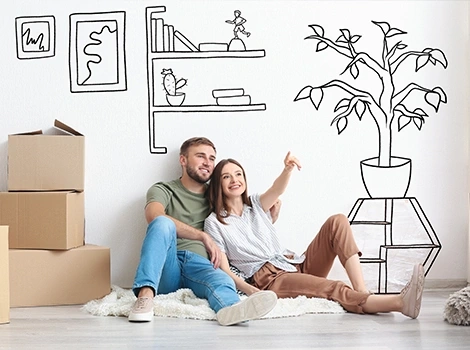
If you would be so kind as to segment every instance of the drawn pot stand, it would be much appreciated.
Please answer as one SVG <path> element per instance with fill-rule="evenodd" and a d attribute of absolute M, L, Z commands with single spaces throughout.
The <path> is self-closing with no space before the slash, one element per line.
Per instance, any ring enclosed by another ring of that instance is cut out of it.
<path fill-rule="evenodd" d="M 370 241 L 375 240 L 379 246 L 378 253 L 376 245 L 368 252 L 363 251 L 363 255 L 360 259 L 362 263 L 369 265 L 378 265 L 376 278 L 377 282 L 375 292 L 379 294 L 389 294 L 398 293 L 403 286 L 397 282 L 405 273 L 399 269 L 405 263 L 410 256 L 410 250 L 414 251 L 413 255 L 424 265 L 426 276 L 429 271 L 441 249 L 441 244 L 432 226 L 418 201 L 415 197 L 406 197 L 410 183 L 411 175 L 411 159 L 399 157 L 391 157 L 391 166 L 378 166 L 378 156 L 360 161 L 362 179 L 367 192 L 370 198 L 358 198 L 348 216 L 351 225 L 361 226 L 362 230 L 354 228 L 354 233 L 358 240 Z M 378 234 L 367 236 L 369 231 L 378 230 Z"/>
<path fill-rule="evenodd" d="M 411 176 L 411 159 L 398 157 L 391 157 L 391 166 L 378 166 L 378 157 L 362 160 L 360 164 L 362 180 L 368 194 L 372 198 L 403 198 L 405 197 L 409 187 Z"/>

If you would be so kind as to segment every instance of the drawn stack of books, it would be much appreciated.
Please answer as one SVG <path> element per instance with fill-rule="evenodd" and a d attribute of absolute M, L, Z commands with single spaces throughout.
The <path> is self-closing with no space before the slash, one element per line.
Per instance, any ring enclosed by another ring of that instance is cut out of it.
<path fill-rule="evenodd" d="M 190 51 L 196 52 L 199 51 L 228 51 L 228 43 L 202 43 L 198 44 L 198 47 L 191 42 L 186 36 L 179 31 L 175 29 L 173 25 L 165 23 L 163 18 L 158 17 L 158 12 L 151 13 L 151 48 L 152 52 L 175 52 L 175 41 L 178 41 L 186 47 Z"/>
<path fill-rule="evenodd" d="M 250 105 L 251 101 L 250 95 L 245 95 L 245 92 L 243 88 L 232 88 L 230 89 L 214 89 L 212 92 L 213 97 L 216 99 L 216 104 L 220 106 L 233 106 L 246 105 Z"/>

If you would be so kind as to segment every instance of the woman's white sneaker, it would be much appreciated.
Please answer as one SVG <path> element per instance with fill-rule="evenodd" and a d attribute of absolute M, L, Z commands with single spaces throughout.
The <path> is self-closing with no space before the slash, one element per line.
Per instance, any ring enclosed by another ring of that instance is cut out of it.
<path fill-rule="evenodd" d="M 424 289 L 424 274 L 425 276 L 424 268 L 422 264 L 416 264 L 414 267 L 413 274 L 411 279 L 403 289 L 401 292 L 401 296 L 403 299 L 403 308 L 402 313 L 407 316 L 413 319 L 417 318 L 420 312 L 422 298 L 422 294 Z"/>
<path fill-rule="evenodd" d="M 259 291 L 237 303 L 228 307 L 223 308 L 217 312 L 217 319 L 220 324 L 224 326 L 232 325 L 260 318 L 270 312 L 277 304 L 277 294 L 271 291 Z"/>

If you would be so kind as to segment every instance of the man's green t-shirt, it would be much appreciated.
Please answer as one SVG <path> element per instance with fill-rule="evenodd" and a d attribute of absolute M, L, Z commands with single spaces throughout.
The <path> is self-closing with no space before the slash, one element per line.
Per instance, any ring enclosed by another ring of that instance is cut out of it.
<path fill-rule="evenodd" d="M 210 213 L 209 203 L 203 194 L 194 193 L 186 189 L 182 184 L 180 179 L 167 182 L 159 182 L 150 187 L 147 193 L 147 205 L 151 202 L 160 202 L 164 207 L 166 214 L 174 218 L 199 230 L 203 230 L 205 220 Z M 178 238 L 177 243 L 177 249 L 191 251 L 204 257 L 209 258 L 204 245 L 201 241 Z"/>

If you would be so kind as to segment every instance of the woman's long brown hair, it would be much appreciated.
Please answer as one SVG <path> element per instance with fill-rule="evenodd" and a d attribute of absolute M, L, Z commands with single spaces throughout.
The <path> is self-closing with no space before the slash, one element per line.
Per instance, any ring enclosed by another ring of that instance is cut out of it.
<path fill-rule="evenodd" d="M 228 217 L 231 213 L 231 209 L 226 202 L 226 198 L 222 191 L 221 178 L 223 168 L 226 164 L 231 163 L 236 165 L 241 168 L 245 182 L 246 188 L 242 195 L 242 200 L 244 204 L 251 206 L 251 202 L 248 196 L 248 188 L 246 176 L 245 171 L 239 162 L 233 159 L 229 158 L 230 159 L 223 159 L 219 161 L 213 172 L 208 189 L 206 195 L 209 201 L 211 208 L 211 210 L 215 212 L 217 218 L 221 223 L 226 224 L 224 218 Z M 226 213 L 223 212 L 224 208 Z"/>

